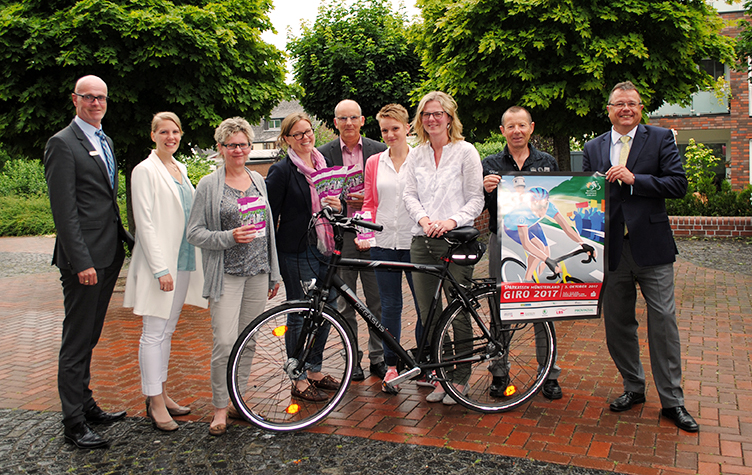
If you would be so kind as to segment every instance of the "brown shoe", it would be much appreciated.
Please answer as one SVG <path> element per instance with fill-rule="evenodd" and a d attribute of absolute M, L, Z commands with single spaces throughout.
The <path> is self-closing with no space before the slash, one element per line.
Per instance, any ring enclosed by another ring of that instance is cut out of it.
<path fill-rule="evenodd" d="M 310 384 L 308 386 L 305 390 L 302 391 L 298 389 L 295 383 L 293 382 L 291 392 L 292 396 L 297 398 L 304 399 L 309 401 L 318 402 L 327 400 L 330 397 L 325 393 L 316 388 L 314 385 Z"/>
<path fill-rule="evenodd" d="M 224 435 L 227 431 L 227 425 L 225 424 L 219 424 L 215 426 L 210 426 L 209 430 L 209 434 L 213 436 L 219 436 Z"/>
<path fill-rule="evenodd" d="M 319 389 L 335 391 L 338 390 L 341 385 L 342 384 L 328 374 L 319 380 L 308 379 L 309 383 Z"/>
<path fill-rule="evenodd" d="M 168 413 L 172 416 L 182 416 L 187 415 L 191 413 L 191 408 L 189 407 L 177 405 L 179 406 L 175 408 L 171 408 L 167 407 Z"/>
<path fill-rule="evenodd" d="M 234 404 L 230 403 L 227 409 L 227 416 L 230 418 L 238 420 L 244 420 L 244 418 L 239 412 L 234 405 Z"/>

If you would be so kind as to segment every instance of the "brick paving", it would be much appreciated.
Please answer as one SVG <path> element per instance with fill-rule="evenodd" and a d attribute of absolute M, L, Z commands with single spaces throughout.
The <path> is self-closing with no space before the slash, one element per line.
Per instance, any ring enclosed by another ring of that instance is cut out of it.
<path fill-rule="evenodd" d="M 565 398 L 552 402 L 539 395 L 520 409 L 500 415 L 483 415 L 458 407 L 424 402 L 428 390 L 407 382 L 400 393 L 393 397 L 379 391 L 379 381 L 372 377 L 351 386 L 349 401 L 309 433 L 349 436 L 416 446 L 438 447 L 523 458 L 558 464 L 636 474 L 752 474 L 752 277 L 700 267 L 680 259 L 676 266 L 678 319 L 684 353 L 684 385 L 687 408 L 700 422 L 700 434 L 687 434 L 659 417 L 660 404 L 652 382 L 646 350 L 642 358 L 648 372 L 647 403 L 624 413 L 610 413 L 607 403 L 622 392 L 620 379 L 606 348 L 601 320 L 582 320 L 557 323 L 559 364 L 563 369 L 560 381 Z M 56 365 L 63 311 L 58 272 L 0 278 L 0 408 L 59 412 L 60 408 L 56 387 Z M 92 363 L 92 384 L 96 397 L 105 409 L 128 409 L 129 416 L 144 417 L 144 398 L 140 390 L 137 354 L 141 320 L 123 307 L 121 290 L 114 294 L 104 331 Z M 186 306 L 174 336 L 168 391 L 178 402 L 193 407 L 193 413 L 177 420 L 209 422 L 212 413 L 209 374 L 211 339 L 209 312 Z M 404 335 L 413 335 L 414 311 L 407 311 Z M 638 314 L 643 322 L 640 335 L 646 346 L 644 303 L 640 302 Z M 6 239 L 1 239 L 0 251 L 8 251 Z M 483 275 L 485 265 L 479 264 L 475 275 Z"/>

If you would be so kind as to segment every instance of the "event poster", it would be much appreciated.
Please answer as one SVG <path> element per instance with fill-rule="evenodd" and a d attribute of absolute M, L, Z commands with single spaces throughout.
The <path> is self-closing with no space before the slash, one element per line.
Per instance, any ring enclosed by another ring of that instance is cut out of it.
<path fill-rule="evenodd" d="M 583 318 L 598 318 L 605 269 L 606 225 L 606 177 L 585 173 L 568 172 L 540 174 L 523 173 L 503 175 L 498 187 L 498 233 L 501 249 L 501 309 L 503 322 L 513 322 Z"/>

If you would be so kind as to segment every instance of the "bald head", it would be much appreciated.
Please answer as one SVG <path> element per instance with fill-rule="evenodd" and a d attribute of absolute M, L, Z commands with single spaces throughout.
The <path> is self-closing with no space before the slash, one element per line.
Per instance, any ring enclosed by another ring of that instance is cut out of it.
<path fill-rule="evenodd" d="M 74 92 L 71 96 L 78 117 L 93 126 L 97 128 L 101 127 L 101 121 L 105 114 L 107 109 L 107 95 L 108 91 L 106 83 L 97 76 L 90 75 L 80 78 L 76 83 Z"/>
<path fill-rule="evenodd" d="M 365 119 L 362 115 L 362 111 L 358 103 L 350 99 L 346 99 L 338 103 L 335 109 L 335 116 L 334 123 L 339 132 L 340 137 L 345 144 L 351 149 L 357 144 L 360 139 L 360 128 L 364 125 Z"/>

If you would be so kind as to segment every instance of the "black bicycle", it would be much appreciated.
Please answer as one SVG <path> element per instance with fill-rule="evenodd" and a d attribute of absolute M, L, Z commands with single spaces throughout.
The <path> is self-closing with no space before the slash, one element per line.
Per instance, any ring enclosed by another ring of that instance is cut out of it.
<path fill-rule="evenodd" d="M 307 300 L 290 301 L 266 311 L 245 328 L 238 338 L 230 356 L 227 378 L 231 400 L 248 421 L 261 428 L 277 431 L 294 431 L 314 425 L 330 414 L 346 398 L 355 359 L 356 344 L 352 331 L 338 311 L 326 303 L 330 292 L 338 291 L 365 321 L 380 334 L 383 340 L 400 358 L 400 376 L 388 383 L 388 390 L 404 382 L 425 376 L 431 381 L 438 381 L 452 398 L 465 407 L 485 413 L 508 411 L 524 403 L 540 390 L 552 366 L 555 343 L 550 322 L 542 322 L 537 326 L 527 323 L 501 324 L 499 294 L 494 279 L 473 279 L 467 287 L 458 283 L 449 270 L 450 262 L 469 265 L 477 262 L 481 257 L 464 252 L 480 233 L 474 228 L 458 228 L 442 236 L 450 245 L 441 265 L 432 265 L 341 258 L 344 232 L 355 232 L 358 226 L 380 231 L 380 225 L 334 214 L 327 207 L 312 219 L 314 224 L 321 216 L 330 222 L 334 231 L 335 248 L 322 282 L 307 284 Z M 338 267 L 420 272 L 436 276 L 439 280 L 424 329 L 432 328 L 431 322 L 438 318 L 432 336 L 425 330 L 416 349 L 405 350 L 367 307 L 336 273 Z M 302 378 L 314 348 L 322 349 L 321 372 L 335 379 L 337 388 L 327 390 L 328 399 L 316 402 L 294 397 L 291 392 L 292 382 Z M 492 378 L 490 368 L 506 365 L 509 369 L 509 384 L 503 397 L 493 397 L 489 392 Z M 301 321 L 297 342 L 285 341 L 290 321 Z M 536 331 L 542 333 L 546 354 L 540 365 L 536 355 Z M 437 317 L 436 310 L 442 295 L 442 285 L 447 287 L 449 304 Z M 452 381 L 466 381 L 464 391 L 459 391 Z"/>

